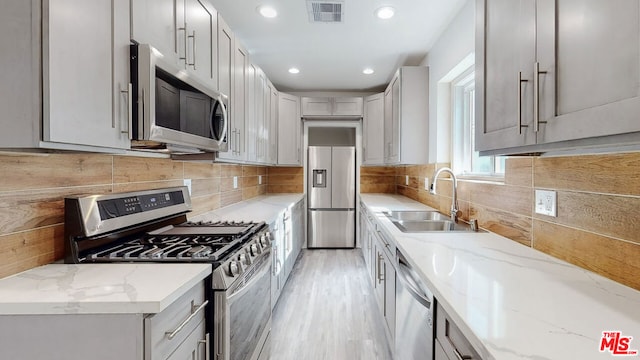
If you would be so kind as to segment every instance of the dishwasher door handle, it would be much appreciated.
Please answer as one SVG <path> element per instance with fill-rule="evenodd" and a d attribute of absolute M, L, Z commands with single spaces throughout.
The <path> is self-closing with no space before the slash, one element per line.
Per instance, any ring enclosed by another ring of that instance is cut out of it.
<path fill-rule="evenodd" d="M 412 296 L 413 298 L 426 308 L 431 309 L 432 301 L 422 294 L 407 280 L 406 270 L 406 266 L 401 260 L 397 270 L 398 279 L 403 283 L 407 290 Z"/>

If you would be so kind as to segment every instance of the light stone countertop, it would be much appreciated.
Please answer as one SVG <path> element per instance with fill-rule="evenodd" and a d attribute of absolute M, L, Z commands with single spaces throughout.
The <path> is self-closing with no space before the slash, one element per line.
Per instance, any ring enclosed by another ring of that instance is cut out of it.
<path fill-rule="evenodd" d="M 565 360 L 570 359 L 613 359 L 611 352 L 599 352 L 602 331 L 620 331 L 622 335 L 633 337 L 628 350 L 640 350 L 640 292 L 573 265 L 517 243 L 493 233 L 461 233 L 457 232 L 403 233 L 384 215 L 377 213 L 376 219 L 386 236 L 395 239 L 399 249 L 406 255 L 439 302 L 484 359 L 537 359 Z M 362 194 L 361 199 L 372 213 L 389 210 L 431 210 L 428 206 L 399 195 Z"/>
<path fill-rule="evenodd" d="M 193 217 L 189 217 L 189 221 L 263 221 L 268 224 L 276 220 L 279 214 L 288 207 L 295 204 L 305 196 L 301 193 L 293 194 L 275 194 L 263 195 L 202 214 Z"/>
<path fill-rule="evenodd" d="M 212 272 L 212 264 L 176 263 L 155 263 L 149 264 L 112 263 L 108 264 L 51 264 L 35 268 L 0 280 L 0 315 L 34 314 L 116 314 L 137 313 L 150 314 L 160 312 Z M 188 219 L 193 221 L 206 220 L 264 221 L 269 223 L 275 220 L 280 213 L 303 198 L 303 194 L 274 194 L 261 196 Z"/>
<path fill-rule="evenodd" d="M 120 263 L 116 264 L 51 264 L 38 267 L 0 280 L 0 315 L 14 315 L 23 314 L 32 315 L 55 314 L 148 314 L 159 313 L 211 273 L 212 269 L 211 264 L 162 263 L 144 264 Z"/>

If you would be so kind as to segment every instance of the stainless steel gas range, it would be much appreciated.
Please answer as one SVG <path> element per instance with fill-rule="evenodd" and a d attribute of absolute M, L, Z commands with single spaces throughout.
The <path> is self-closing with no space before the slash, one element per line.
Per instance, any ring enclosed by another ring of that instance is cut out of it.
<path fill-rule="evenodd" d="M 214 340 L 210 345 L 210 352 L 216 360 L 252 360 L 268 356 L 268 342 L 271 320 L 271 239 L 268 226 L 261 222 L 188 222 L 186 214 L 191 211 L 191 201 L 186 186 L 124 193 L 65 198 L 65 263 L 111 262 L 207 262 L 213 265 L 213 275 L 207 279 L 209 304 L 206 313 L 207 332 L 213 335 Z"/>

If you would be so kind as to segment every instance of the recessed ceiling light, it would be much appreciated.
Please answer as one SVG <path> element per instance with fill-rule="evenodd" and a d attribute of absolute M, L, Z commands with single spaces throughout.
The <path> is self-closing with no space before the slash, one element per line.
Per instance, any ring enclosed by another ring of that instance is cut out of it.
<path fill-rule="evenodd" d="M 263 6 L 259 6 L 257 10 L 263 17 L 268 18 L 273 18 L 277 16 L 277 12 L 274 8 L 270 6 L 262 5 Z"/>
<path fill-rule="evenodd" d="M 370 68 L 366 68 L 362 71 L 363 73 L 364 74 L 369 75 L 374 73 L 374 70 Z"/>
<path fill-rule="evenodd" d="M 388 19 L 394 16 L 395 12 L 394 8 L 390 6 L 385 6 L 378 8 L 375 13 L 378 18 L 383 19 Z"/>
<path fill-rule="evenodd" d="M 289 69 L 288 72 L 292 74 L 297 74 L 301 71 L 297 68 L 293 67 Z"/>

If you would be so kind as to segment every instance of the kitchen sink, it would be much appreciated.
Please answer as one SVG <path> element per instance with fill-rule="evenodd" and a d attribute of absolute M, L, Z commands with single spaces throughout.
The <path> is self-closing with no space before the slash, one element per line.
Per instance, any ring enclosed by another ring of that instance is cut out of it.
<path fill-rule="evenodd" d="M 451 231 L 455 227 L 455 223 L 451 221 L 443 220 L 423 220 L 421 221 L 393 221 L 394 225 L 404 232 L 420 232 L 443 231 Z"/>
<path fill-rule="evenodd" d="M 385 215 L 394 221 L 432 221 L 436 220 L 441 221 L 445 221 L 450 219 L 450 217 L 446 215 L 440 213 L 436 211 L 390 211 L 385 213 Z"/>
<path fill-rule="evenodd" d="M 467 223 L 459 222 L 456 223 L 450 220 L 396 220 L 392 219 L 392 223 L 401 231 L 405 233 L 441 232 L 470 232 L 475 231 Z M 485 232 L 479 229 L 478 232 Z"/>

